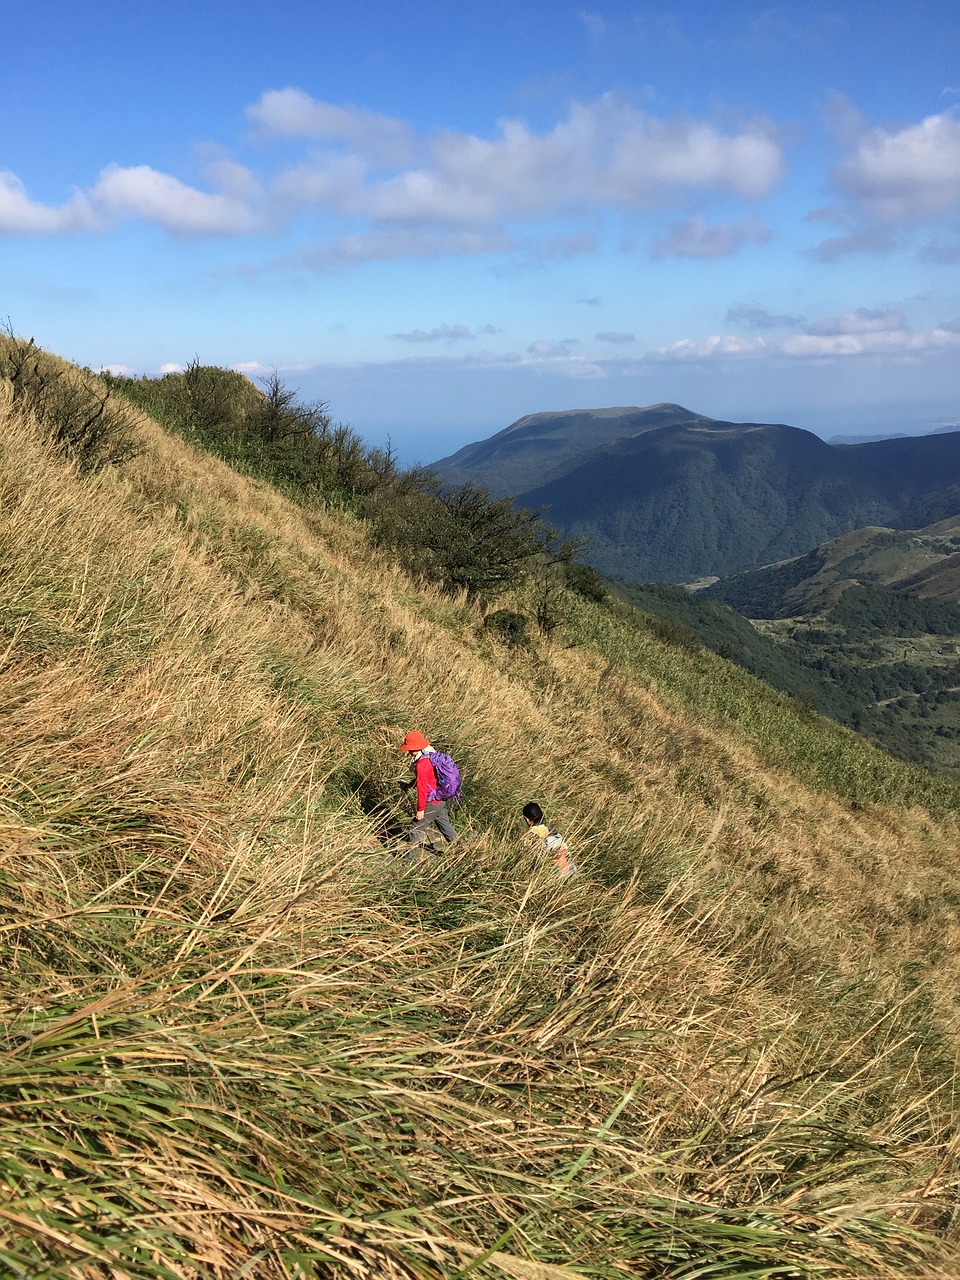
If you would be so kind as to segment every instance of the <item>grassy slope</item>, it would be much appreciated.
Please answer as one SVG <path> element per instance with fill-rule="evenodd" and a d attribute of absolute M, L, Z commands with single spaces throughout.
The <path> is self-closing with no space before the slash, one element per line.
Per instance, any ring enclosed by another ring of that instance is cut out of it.
<path fill-rule="evenodd" d="M 922 781 L 851 737 L 822 727 L 709 654 L 687 655 L 634 632 L 617 613 L 577 603 L 568 642 L 510 657 L 483 635 L 467 605 L 418 588 L 366 550 L 362 528 L 341 515 L 309 514 L 144 423 L 145 454 L 119 470 L 82 481 L 0 405 L 2 819 L 3 1011 L 0 1269 L 21 1276 L 671 1276 L 952 1274 L 956 1125 L 951 1079 L 957 1032 L 957 792 L 930 782 L 929 809 L 878 804 L 879 795 L 917 795 Z M 397 741 L 406 727 L 421 727 L 455 750 L 470 780 L 463 850 L 434 867 L 399 870 L 377 837 L 396 820 Z M 583 872 L 563 887 L 517 852 L 515 813 L 533 795 L 563 824 Z"/>

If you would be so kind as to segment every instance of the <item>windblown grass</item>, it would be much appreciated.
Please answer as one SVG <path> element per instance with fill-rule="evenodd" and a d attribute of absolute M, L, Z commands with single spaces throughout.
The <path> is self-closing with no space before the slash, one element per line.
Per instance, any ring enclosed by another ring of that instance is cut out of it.
<path fill-rule="evenodd" d="M 946 811 L 894 807 L 807 773 L 789 753 L 773 767 L 777 697 L 744 683 L 759 707 L 731 722 L 716 695 L 701 706 L 695 656 L 558 645 L 507 655 L 464 602 L 418 588 L 368 548 L 362 526 L 339 513 L 306 512 L 144 422 L 142 455 L 91 478 L 55 459 L 32 421 L 0 406 L 0 628 L 0 929 L 3 1048 L 0 1054 L 0 1273 L 26 1277 L 520 1277 L 947 1276 L 956 1272 L 957 823 Z M 431 865 L 394 860 L 388 842 L 399 820 L 397 740 L 412 726 L 455 748 L 470 780 L 461 847 Z M 535 797 L 563 824 L 582 874 L 564 886 L 518 851 L 513 814 Z"/>

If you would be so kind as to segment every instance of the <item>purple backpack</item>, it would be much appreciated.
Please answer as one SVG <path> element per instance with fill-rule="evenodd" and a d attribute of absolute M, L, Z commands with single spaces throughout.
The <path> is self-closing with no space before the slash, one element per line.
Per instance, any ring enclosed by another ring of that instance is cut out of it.
<path fill-rule="evenodd" d="M 434 750 L 428 757 L 434 769 L 437 782 L 436 790 L 428 798 L 433 801 L 457 801 L 460 797 L 462 782 L 461 774 L 457 765 L 451 756 L 443 752 Z"/>

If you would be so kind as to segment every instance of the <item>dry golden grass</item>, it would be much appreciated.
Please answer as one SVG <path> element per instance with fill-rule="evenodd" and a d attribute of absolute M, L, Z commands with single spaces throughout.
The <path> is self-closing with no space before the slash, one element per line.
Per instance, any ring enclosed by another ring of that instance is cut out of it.
<path fill-rule="evenodd" d="M 959 1137 L 952 1071 L 956 1042 L 958 829 L 954 818 L 850 802 L 772 766 L 748 734 L 686 704 L 675 688 L 581 644 L 509 655 L 484 634 L 471 607 L 411 581 L 367 546 L 362 525 L 339 512 L 305 511 L 143 421 L 143 454 L 87 479 L 53 457 L 35 426 L 0 403 L 0 622 L 0 856 L 4 1142 L 0 1151 L 0 1265 L 8 1274 L 81 1277 L 508 1276 L 949 1276 L 959 1263 L 952 1235 Z M 433 865 L 399 866 L 377 837 L 397 819 L 398 739 L 411 726 L 454 748 L 468 775 L 463 847 Z M 518 851 L 518 807 L 536 797 L 563 826 L 583 870 L 564 886 Z"/>

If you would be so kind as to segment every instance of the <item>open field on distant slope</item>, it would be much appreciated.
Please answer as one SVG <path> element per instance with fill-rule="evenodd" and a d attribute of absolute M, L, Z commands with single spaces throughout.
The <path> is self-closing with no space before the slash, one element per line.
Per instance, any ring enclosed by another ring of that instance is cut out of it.
<path fill-rule="evenodd" d="M 959 867 L 956 787 L 895 763 L 707 654 L 690 654 L 628 627 L 618 611 L 571 599 L 568 624 L 553 640 L 509 653 L 485 632 L 474 606 L 418 585 L 368 547 L 363 524 L 342 512 L 302 509 L 143 421 L 141 455 L 84 477 L 55 455 L 31 419 L 13 412 L 0 382 L 0 627 L 0 891 L 2 895 L 0 1271 L 22 1277 L 520 1277 L 950 1276 L 956 1272 Z M 453 748 L 468 777 L 461 848 L 430 867 L 398 865 L 388 847 L 398 819 L 396 742 L 412 726 Z M 580 878 L 562 886 L 517 849 L 519 805 L 535 796 L 558 818 L 578 856 Z"/>
<path fill-rule="evenodd" d="M 919 530 L 864 528 L 827 542 L 803 556 L 725 579 L 702 592 L 707 610 L 715 597 L 756 620 L 757 631 L 775 639 L 781 666 L 791 668 L 785 682 L 775 672 L 774 683 L 795 689 L 806 683 L 817 707 L 853 727 L 899 757 L 953 773 L 960 771 L 960 607 L 957 586 L 960 538 L 960 516 Z"/>

